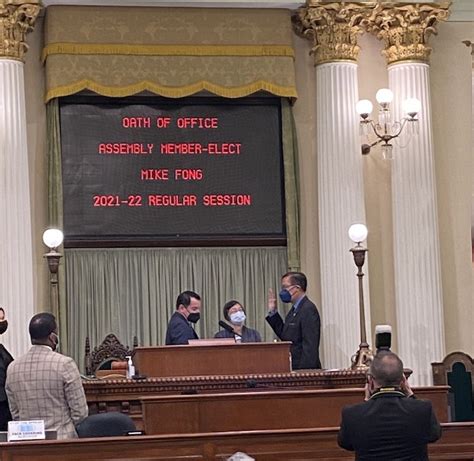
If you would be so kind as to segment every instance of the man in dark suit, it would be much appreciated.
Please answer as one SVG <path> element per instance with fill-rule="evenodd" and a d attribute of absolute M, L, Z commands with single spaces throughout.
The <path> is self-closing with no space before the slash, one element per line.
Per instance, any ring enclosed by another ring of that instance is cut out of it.
<path fill-rule="evenodd" d="M 356 452 L 356 461 L 428 461 L 427 444 L 441 438 L 441 429 L 430 402 L 415 399 L 414 395 L 403 373 L 403 364 L 397 355 L 389 351 L 381 351 L 375 356 L 371 365 L 366 388 L 366 402 L 343 408 L 341 425 L 338 437 L 338 443 L 342 448 Z"/>
<path fill-rule="evenodd" d="M 188 344 L 189 339 L 200 339 L 191 325 L 196 323 L 200 319 L 201 299 L 199 295 L 192 291 L 184 291 L 178 296 L 176 304 L 176 311 L 172 316 L 168 324 L 165 341 L 166 345 L 175 345 Z"/>
<path fill-rule="evenodd" d="M 272 290 L 269 290 L 268 313 L 266 319 L 278 337 L 284 341 L 291 341 L 292 369 L 317 369 L 321 368 L 319 356 L 320 330 L 320 317 L 315 304 L 306 297 L 307 281 L 306 276 L 300 272 L 288 272 L 281 278 L 281 290 L 279 294 L 282 302 L 291 303 L 292 307 L 288 313 L 284 321 L 277 310 L 277 302 Z"/>
<path fill-rule="evenodd" d="M 8 366 L 13 360 L 13 358 L 6 348 L 0 342 L 0 431 L 6 431 L 8 428 L 8 422 L 12 419 L 9 408 L 8 401 L 5 390 L 6 375 Z M 0 307 L 0 335 L 6 332 L 8 325 L 3 308 Z"/>

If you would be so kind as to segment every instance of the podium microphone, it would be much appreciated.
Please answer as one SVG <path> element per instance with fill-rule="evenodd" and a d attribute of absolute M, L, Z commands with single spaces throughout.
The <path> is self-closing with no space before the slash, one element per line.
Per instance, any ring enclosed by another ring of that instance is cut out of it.
<path fill-rule="evenodd" d="M 233 328 L 228 324 L 225 322 L 221 320 L 220 319 L 218 323 L 220 327 L 221 327 L 230 333 L 234 335 L 236 335 L 237 334 Z"/>
<path fill-rule="evenodd" d="M 391 345 L 392 327 L 389 325 L 376 325 L 375 330 L 375 342 L 376 352 L 383 351 L 390 351 Z"/>

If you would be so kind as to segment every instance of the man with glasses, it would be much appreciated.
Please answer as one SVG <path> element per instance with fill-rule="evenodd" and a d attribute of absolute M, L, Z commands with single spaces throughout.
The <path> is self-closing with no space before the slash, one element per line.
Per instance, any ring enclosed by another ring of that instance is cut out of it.
<path fill-rule="evenodd" d="M 319 356 L 320 330 L 320 316 L 315 304 L 306 296 L 307 280 L 305 274 L 298 272 L 288 272 L 281 278 L 281 289 L 279 295 L 282 302 L 293 304 L 284 321 L 278 312 L 277 301 L 273 291 L 269 289 L 268 306 L 268 314 L 266 319 L 278 337 L 283 341 L 291 341 L 292 369 L 317 369 L 321 368 Z"/>
<path fill-rule="evenodd" d="M 46 430 L 56 431 L 58 439 L 78 438 L 75 427 L 88 416 L 88 408 L 80 374 L 74 360 L 55 351 L 59 341 L 57 326 L 54 315 L 47 313 L 39 313 L 32 317 L 29 326 L 29 330 L 32 346 L 27 353 L 11 363 L 7 370 L 6 391 L 11 413 L 14 420 L 26 421 L 31 420 L 44 420 Z"/>

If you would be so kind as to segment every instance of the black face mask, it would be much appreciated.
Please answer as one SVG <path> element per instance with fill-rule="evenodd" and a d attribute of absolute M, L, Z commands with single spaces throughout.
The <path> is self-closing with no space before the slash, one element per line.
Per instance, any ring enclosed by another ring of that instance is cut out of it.
<path fill-rule="evenodd" d="M 187 320 L 192 323 L 196 323 L 199 321 L 200 317 L 200 313 L 198 312 L 192 312 L 194 313 L 189 313 Z"/>
<path fill-rule="evenodd" d="M 8 321 L 6 320 L 2 320 L 4 321 L 0 321 L 0 335 L 6 332 L 6 331 L 8 327 Z"/>

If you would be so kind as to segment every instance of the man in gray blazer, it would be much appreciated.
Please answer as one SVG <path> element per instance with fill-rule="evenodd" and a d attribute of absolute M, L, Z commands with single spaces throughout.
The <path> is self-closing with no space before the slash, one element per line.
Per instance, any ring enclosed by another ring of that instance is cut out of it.
<path fill-rule="evenodd" d="M 73 359 L 55 352 L 59 340 L 55 317 L 49 313 L 41 313 L 36 315 L 30 320 L 29 329 L 32 345 L 28 352 L 10 364 L 7 372 L 6 391 L 13 420 L 30 420 L 39 419 L 45 421 L 45 429 L 57 431 L 57 439 L 77 438 L 76 426 L 88 416 L 88 408 L 82 383 L 78 368 Z"/>

